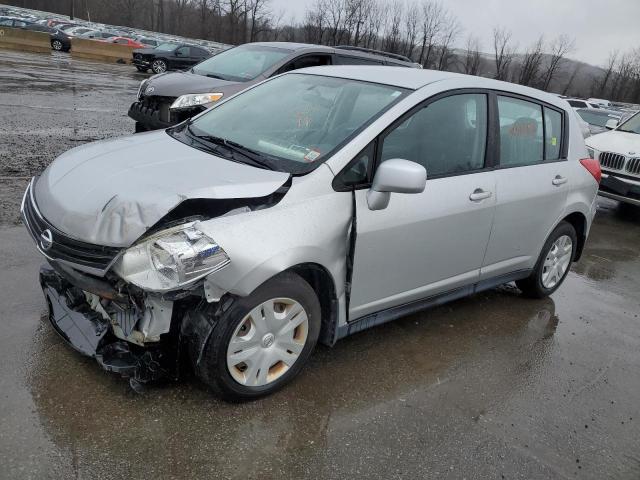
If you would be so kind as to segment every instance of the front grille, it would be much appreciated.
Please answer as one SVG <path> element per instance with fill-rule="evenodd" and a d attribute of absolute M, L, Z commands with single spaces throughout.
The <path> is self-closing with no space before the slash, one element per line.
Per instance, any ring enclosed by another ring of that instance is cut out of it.
<path fill-rule="evenodd" d="M 599 158 L 601 166 L 610 169 L 622 170 L 625 160 L 625 156 L 618 154 L 610 152 L 601 152 Z"/>
<path fill-rule="evenodd" d="M 140 101 L 143 107 L 155 112 L 157 111 L 159 116 L 159 120 L 166 122 L 170 122 L 170 112 L 169 108 L 170 106 L 176 98 L 174 97 L 152 96 L 144 96 L 144 93 L 140 99 Z"/>
<path fill-rule="evenodd" d="M 640 175 L 640 158 L 632 158 L 630 159 L 629 159 L 625 168 L 627 172 L 633 174 Z"/>
<path fill-rule="evenodd" d="M 54 227 L 41 215 L 36 205 L 33 192 L 34 181 L 32 180 L 28 187 L 23 200 L 22 211 L 22 217 L 26 227 L 34 240 L 39 251 L 49 259 L 66 263 L 79 270 L 98 275 L 103 275 L 107 271 L 122 249 L 117 247 L 100 246 L 84 242 L 71 238 Z M 49 230 L 51 243 L 49 248 L 45 248 L 43 233 Z"/>

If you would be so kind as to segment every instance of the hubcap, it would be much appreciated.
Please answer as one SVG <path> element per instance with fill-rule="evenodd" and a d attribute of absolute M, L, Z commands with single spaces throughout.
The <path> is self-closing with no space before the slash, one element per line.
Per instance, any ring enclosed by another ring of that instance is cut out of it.
<path fill-rule="evenodd" d="M 166 69 L 166 65 L 161 61 L 155 61 L 153 64 L 154 69 L 157 73 L 161 73 L 165 71 Z"/>
<path fill-rule="evenodd" d="M 554 287 L 561 281 L 569 266 L 572 258 L 573 244 L 571 238 L 566 235 L 562 235 L 553 243 L 545 259 L 542 274 L 542 283 L 545 288 L 550 289 Z"/>
<path fill-rule="evenodd" d="M 308 316 L 303 307 L 294 300 L 286 298 L 275 298 L 258 305 L 245 316 L 236 328 L 230 340 L 227 350 L 227 367 L 233 379 L 242 385 L 251 386 L 261 386 L 266 385 L 278 379 L 297 361 L 305 346 L 308 333 Z"/>
<path fill-rule="evenodd" d="M 61 50 L 62 46 L 61 42 L 59 41 L 54 41 L 53 46 L 55 50 Z"/>

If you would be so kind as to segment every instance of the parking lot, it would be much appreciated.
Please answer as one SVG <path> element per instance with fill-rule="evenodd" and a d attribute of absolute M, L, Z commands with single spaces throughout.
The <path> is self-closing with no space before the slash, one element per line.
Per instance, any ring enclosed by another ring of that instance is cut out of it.
<path fill-rule="evenodd" d="M 603 198 L 583 257 L 560 289 L 547 300 L 524 300 L 515 287 L 506 286 L 393 322 L 341 340 L 334 348 L 319 347 L 305 372 L 287 388 L 261 401 L 238 405 L 218 401 L 194 379 L 153 386 L 140 395 L 132 392 L 126 381 L 103 371 L 93 360 L 83 358 L 63 344 L 46 322 L 45 303 L 36 279 L 41 259 L 19 219 L 19 203 L 29 177 L 38 173 L 59 154 L 82 143 L 130 133 L 134 127 L 126 112 L 143 77 L 133 67 L 80 61 L 63 54 L 46 55 L 0 51 L 0 364 L 0 458 L 2 478 L 427 478 L 639 478 L 640 472 L 640 212 Z"/>

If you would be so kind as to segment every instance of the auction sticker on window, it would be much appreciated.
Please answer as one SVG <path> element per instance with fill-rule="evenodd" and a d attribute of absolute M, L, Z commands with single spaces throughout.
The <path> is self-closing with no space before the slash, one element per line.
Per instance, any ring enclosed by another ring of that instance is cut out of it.
<path fill-rule="evenodd" d="M 321 152 L 314 148 L 310 149 L 308 153 L 304 156 L 304 160 L 308 162 L 312 162 L 316 160 L 321 154 Z"/>

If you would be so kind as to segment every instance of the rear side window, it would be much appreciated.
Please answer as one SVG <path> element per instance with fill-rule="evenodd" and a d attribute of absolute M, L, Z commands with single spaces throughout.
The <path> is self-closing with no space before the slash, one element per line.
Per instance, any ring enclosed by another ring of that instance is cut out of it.
<path fill-rule="evenodd" d="M 381 153 L 381 161 L 398 158 L 414 161 L 424 166 L 429 177 L 455 174 L 483 169 L 484 164 L 487 135 L 487 96 L 483 94 L 460 94 L 446 97 L 435 101 L 413 114 L 388 134 L 383 141 Z"/>
<path fill-rule="evenodd" d="M 383 65 L 383 62 L 368 58 L 364 57 L 360 57 L 341 55 L 336 55 L 336 63 L 339 65 Z"/>
<path fill-rule="evenodd" d="M 561 157 L 560 150 L 562 135 L 562 115 L 557 111 L 544 107 L 545 146 L 545 160 L 556 160 Z"/>
<path fill-rule="evenodd" d="M 522 100 L 509 97 L 498 96 L 498 105 L 500 128 L 500 165 L 507 166 L 529 165 L 538 163 L 543 161 L 543 130 L 542 107 L 537 104 Z"/>

